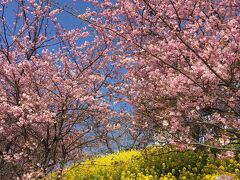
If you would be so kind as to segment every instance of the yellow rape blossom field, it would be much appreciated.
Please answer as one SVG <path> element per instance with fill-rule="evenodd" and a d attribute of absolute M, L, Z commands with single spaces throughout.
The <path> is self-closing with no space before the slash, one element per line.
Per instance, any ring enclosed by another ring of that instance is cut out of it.
<path fill-rule="evenodd" d="M 210 152 L 202 151 L 183 151 L 181 152 L 171 147 L 153 147 L 142 150 L 130 150 L 108 155 L 72 165 L 63 171 L 63 175 L 62 179 L 69 180 L 141 180 L 178 180 L 176 179 L 185 180 L 215 180 L 227 177 L 231 179 L 240 179 L 240 155 L 236 155 L 236 158 L 226 159 L 220 159 Z M 56 179 L 57 172 L 52 174 L 51 179 Z"/>

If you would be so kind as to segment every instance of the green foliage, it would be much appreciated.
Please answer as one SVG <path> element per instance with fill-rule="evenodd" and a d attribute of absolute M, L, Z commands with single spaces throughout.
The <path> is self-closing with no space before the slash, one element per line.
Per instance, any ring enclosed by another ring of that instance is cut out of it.
<path fill-rule="evenodd" d="M 204 152 L 185 151 L 181 152 L 169 147 L 152 147 L 141 151 L 131 150 L 109 155 L 104 157 L 97 158 L 93 160 L 89 160 L 83 163 L 73 165 L 64 171 L 63 175 L 63 179 L 72 180 L 70 179 L 83 180 L 96 180 L 100 179 L 129 180 L 174 180 L 178 179 L 183 180 L 207 180 L 216 179 L 216 177 L 223 175 L 233 176 L 235 179 L 239 179 L 240 175 L 240 163 L 238 159 L 219 159 L 211 154 Z M 52 179 L 56 179 L 56 173 L 53 173 Z"/>

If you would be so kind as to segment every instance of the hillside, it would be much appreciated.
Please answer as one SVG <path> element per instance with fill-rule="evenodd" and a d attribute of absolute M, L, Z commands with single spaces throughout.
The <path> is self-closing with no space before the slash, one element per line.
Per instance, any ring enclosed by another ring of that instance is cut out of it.
<path fill-rule="evenodd" d="M 223 178 L 225 176 L 229 176 L 230 179 L 240 179 L 239 171 L 240 167 L 239 157 L 228 159 L 220 159 L 209 153 L 186 151 L 181 152 L 176 150 L 173 148 L 168 148 L 153 147 L 155 148 L 150 148 L 139 151 L 135 150 L 125 151 L 89 160 L 83 163 L 75 164 L 66 169 L 63 174 L 63 179 L 73 180 L 90 179 L 125 179 L 130 180 L 134 179 L 141 180 L 150 179 L 171 180 L 179 179 L 194 180 L 203 179 L 207 180 Z M 56 180 L 56 173 L 54 173 L 51 178 Z"/>

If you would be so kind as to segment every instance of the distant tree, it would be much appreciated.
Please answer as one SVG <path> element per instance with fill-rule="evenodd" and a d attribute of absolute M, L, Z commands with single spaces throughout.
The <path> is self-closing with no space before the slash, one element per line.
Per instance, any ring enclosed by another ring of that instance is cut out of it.
<path fill-rule="evenodd" d="M 124 117 L 116 118 L 115 116 L 114 120 L 110 123 L 104 128 L 102 127 L 94 129 L 94 133 L 96 137 L 100 137 L 99 142 L 101 145 L 96 148 L 90 146 L 91 151 L 89 152 L 94 152 L 98 154 L 102 154 L 118 152 L 120 151 L 132 149 L 142 149 L 147 146 L 151 143 L 153 142 L 154 133 L 152 133 L 144 128 L 140 126 L 136 127 L 130 123 L 129 122 L 129 118 Z"/>

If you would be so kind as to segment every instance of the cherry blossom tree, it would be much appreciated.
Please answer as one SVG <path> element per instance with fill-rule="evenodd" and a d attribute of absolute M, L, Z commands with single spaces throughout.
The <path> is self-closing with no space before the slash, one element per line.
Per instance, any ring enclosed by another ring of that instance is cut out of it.
<path fill-rule="evenodd" d="M 50 0 L 2 0 L 0 10 L 0 105 L 0 159 L 1 177 L 9 178 L 22 177 L 27 178 L 28 173 L 38 171 L 46 174 L 55 168 L 60 166 L 60 172 L 66 164 L 73 160 L 81 160 L 84 147 L 96 145 L 104 140 L 110 141 L 108 133 L 126 125 L 132 128 L 128 130 L 136 137 L 139 130 L 155 134 L 158 141 L 179 145 L 180 149 L 202 146 L 225 150 L 235 150 L 239 145 L 240 132 L 239 99 L 240 93 L 239 52 L 240 30 L 240 2 L 236 0 L 127 0 L 105 1 L 85 0 L 93 5 L 83 14 L 73 7 L 63 6 L 58 2 Z M 109 102 L 126 101 L 134 107 L 134 113 L 118 124 L 111 124 L 114 117 L 127 114 L 112 111 Z M 78 26 L 70 28 L 68 22 L 60 22 L 60 17 L 69 15 L 78 19 Z M 234 154 L 229 151 L 227 155 Z"/>
<path fill-rule="evenodd" d="M 175 144 L 181 149 L 202 146 L 224 150 L 235 150 L 239 146 L 240 130 L 239 100 L 240 102 L 240 72 L 239 55 L 240 33 L 240 2 L 236 0 L 201 0 L 120 0 L 112 1 L 106 0 L 102 2 L 88 0 L 95 5 L 95 9 L 89 10 L 84 14 L 80 14 L 78 18 L 88 22 L 99 31 L 105 34 L 108 40 L 112 42 L 114 46 L 111 51 L 119 62 L 119 66 L 124 66 L 128 70 L 124 85 L 114 89 L 129 97 L 128 101 L 135 109 L 134 125 L 145 127 L 156 132 L 157 139 L 168 143 Z"/>
<path fill-rule="evenodd" d="M 0 107 L 0 179 L 10 179 L 18 177 L 27 179 L 32 173 L 37 171 L 46 174 L 55 168 L 60 167 L 61 170 L 69 161 L 82 159 L 84 147 L 89 146 L 96 146 L 98 138 L 93 132 L 94 129 L 108 123 L 108 117 L 111 117 L 112 113 L 110 106 L 105 97 L 108 94 L 101 90 L 103 87 L 107 87 L 114 70 L 109 64 L 115 60 L 108 57 L 108 42 L 101 36 L 93 31 L 89 33 L 90 29 L 85 27 L 83 22 L 78 23 L 77 27 L 73 28 L 65 27 L 68 23 L 64 22 L 60 23 L 58 17 L 65 16 L 63 8 L 59 8 L 50 0 L 18 0 L 14 1 L 8 0 L 2 0 L 0 10 Z"/>

